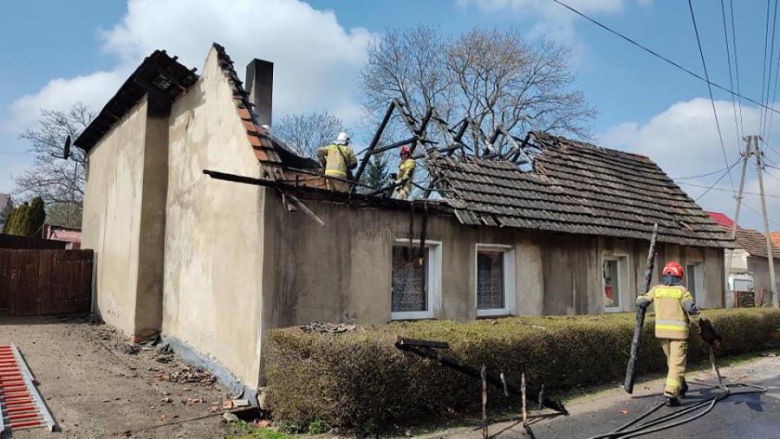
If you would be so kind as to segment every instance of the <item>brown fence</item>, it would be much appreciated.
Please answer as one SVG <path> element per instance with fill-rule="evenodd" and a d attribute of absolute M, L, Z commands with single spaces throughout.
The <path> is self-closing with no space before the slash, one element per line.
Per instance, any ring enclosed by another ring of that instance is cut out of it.
<path fill-rule="evenodd" d="M 65 249 L 68 243 L 64 241 L 46 240 L 45 239 L 28 237 L 4 234 L 0 234 L 0 249 Z"/>
<path fill-rule="evenodd" d="M 0 315 L 34 315 L 80 313 L 91 312 L 91 289 L 93 258 L 93 250 L 22 250 L 0 249 Z"/>

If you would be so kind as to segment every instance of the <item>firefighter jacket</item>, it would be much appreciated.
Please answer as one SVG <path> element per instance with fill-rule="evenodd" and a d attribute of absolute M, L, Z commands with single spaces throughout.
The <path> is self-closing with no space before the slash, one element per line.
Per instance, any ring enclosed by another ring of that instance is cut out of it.
<path fill-rule="evenodd" d="M 332 144 L 319 148 L 318 153 L 318 159 L 325 167 L 325 175 L 343 178 L 347 178 L 347 170 L 355 167 L 357 163 L 356 156 L 350 147 L 345 145 L 340 145 Z"/>
<path fill-rule="evenodd" d="M 414 159 L 409 158 L 401 162 L 399 166 L 396 178 L 396 183 L 405 183 L 397 189 L 399 190 L 404 190 L 407 194 L 411 192 L 412 187 L 412 183 L 414 172 L 416 167 L 416 163 Z"/>
<path fill-rule="evenodd" d="M 637 298 L 637 305 L 645 307 L 653 302 L 655 311 L 655 336 L 660 339 L 687 340 L 689 332 L 689 315 L 698 313 L 691 294 L 683 285 L 656 285 L 648 293 Z"/>

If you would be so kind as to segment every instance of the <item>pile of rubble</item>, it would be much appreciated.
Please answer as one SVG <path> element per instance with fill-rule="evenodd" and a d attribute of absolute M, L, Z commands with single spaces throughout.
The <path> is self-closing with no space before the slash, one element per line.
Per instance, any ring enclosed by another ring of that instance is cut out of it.
<path fill-rule="evenodd" d="M 355 324 L 337 323 L 339 324 L 331 323 L 311 322 L 310 324 L 304 325 L 300 327 L 302 331 L 307 332 L 330 333 L 338 333 L 349 332 L 355 330 L 357 326 Z"/>
<path fill-rule="evenodd" d="M 161 381 L 166 381 L 174 383 L 184 384 L 195 383 L 207 386 L 213 385 L 216 381 L 216 377 L 207 371 L 205 371 L 195 368 L 185 367 L 178 371 L 169 373 L 165 372 L 161 372 L 156 375 L 156 378 Z"/>

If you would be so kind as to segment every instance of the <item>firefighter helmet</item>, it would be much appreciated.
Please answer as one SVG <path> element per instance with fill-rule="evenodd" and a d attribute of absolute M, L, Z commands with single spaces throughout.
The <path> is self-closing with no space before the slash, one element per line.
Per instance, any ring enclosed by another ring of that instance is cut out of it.
<path fill-rule="evenodd" d="M 680 264 L 675 261 L 670 261 L 665 265 L 662 273 L 665 275 L 670 274 L 676 277 L 683 278 L 684 274 L 683 268 Z"/>

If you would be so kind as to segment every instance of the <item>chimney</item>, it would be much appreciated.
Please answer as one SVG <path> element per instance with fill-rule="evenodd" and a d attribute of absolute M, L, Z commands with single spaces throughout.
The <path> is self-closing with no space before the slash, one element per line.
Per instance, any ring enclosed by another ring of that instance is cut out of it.
<path fill-rule="evenodd" d="M 273 63 L 258 59 L 254 59 L 247 65 L 246 72 L 246 90 L 249 94 L 249 99 L 250 103 L 254 104 L 254 113 L 257 117 L 256 124 L 272 126 L 272 104 L 273 82 Z"/>

